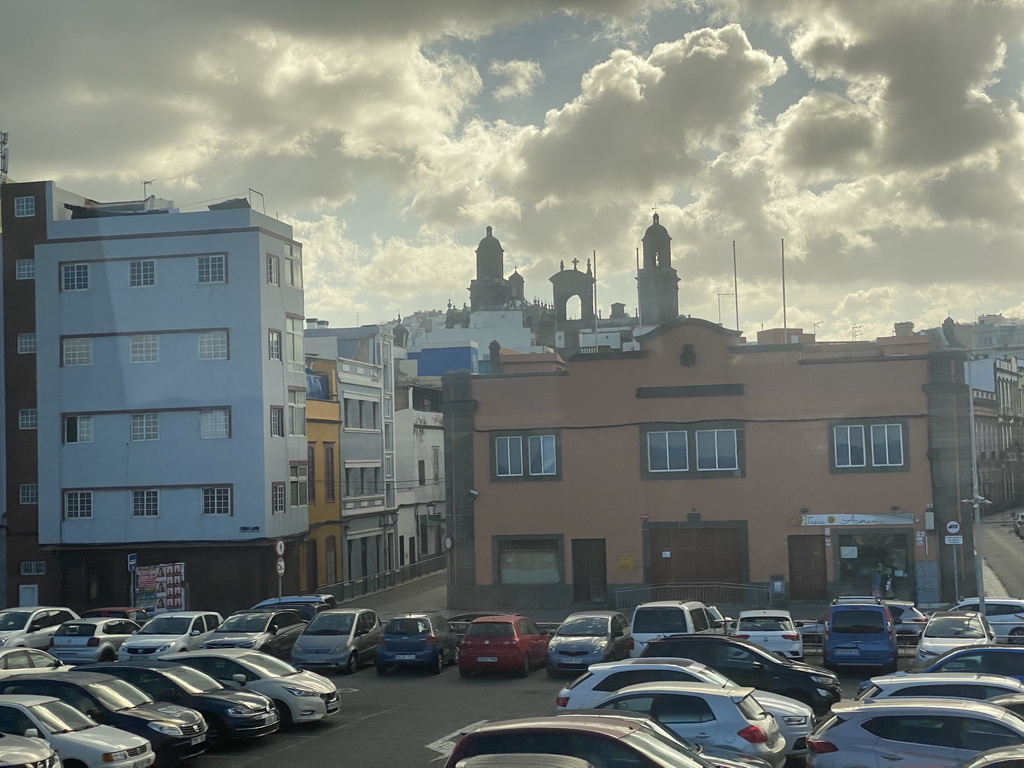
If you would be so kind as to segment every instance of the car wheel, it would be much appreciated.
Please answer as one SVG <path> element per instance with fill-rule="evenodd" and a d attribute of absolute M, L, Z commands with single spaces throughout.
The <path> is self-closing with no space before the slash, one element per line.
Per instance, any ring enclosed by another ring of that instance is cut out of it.
<path fill-rule="evenodd" d="M 1016 645 L 1024 645 L 1024 628 L 1014 628 L 1009 634 L 1009 643 Z"/>
<path fill-rule="evenodd" d="M 532 666 L 530 658 L 528 653 L 524 655 L 523 663 L 520 669 L 517 669 L 516 676 L 521 678 L 525 678 L 529 675 Z"/>
<path fill-rule="evenodd" d="M 449 663 L 450 666 L 455 666 L 459 663 L 460 652 L 459 648 L 456 646 L 451 659 Z"/>
<path fill-rule="evenodd" d="M 379 664 L 375 664 L 377 675 L 384 676 L 387 672 L 386 666 Z"/>
<path fill-rule="evenodd" d="M 99 658 L 99 662 L 111 662 L 116 660 L 117 656 L 112 650 L 108 648 L 103 651 Z"/>
<path fill-rule="evenodd" d="M 293 724 L 293 720 L 290 708 L 282 701 L 278 700 L 274 700 L 274 704 L 278 714 L 280 724 L 282 728 L 287 727 Z"/>
<path fill-rule="evenodd" d="M 206 742 L 209 749 L 215 749 L 223 744 L 227 741 L 226 734 L 226 730 L 223 724 L 215 718 L 212 717 L 207 719 L 208 724 L 208 728 L 206 736 Z"/>
<path fill-rule="evenodd" d="M 443 671 L 445 664 L 443 653 L 440 649 L 439 651 L 436 660 L 430 667 L 430 672 L 435 675 L 439 674 Z"/>
<path fill-rule="evenodd" d="M 353 674 L 357 671 L 358 665 L 358 658 L 356 652 L 352 652 L 349 657 L 342 671 L 345 674 Z"/>

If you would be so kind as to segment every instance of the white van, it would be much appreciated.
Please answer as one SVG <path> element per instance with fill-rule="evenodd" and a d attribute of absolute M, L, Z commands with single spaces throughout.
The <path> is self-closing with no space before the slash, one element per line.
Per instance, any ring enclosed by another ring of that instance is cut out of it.
<path fill-rule="evenodd" d="M 724 630 L 704 603 L 697 601 L 658 601 L 641 604 L 634 611 L 631 628 L 634 644 L 630 655 L 638 658 L 650 641 L 667 635 L 684 634 L 722 634 Z"/>

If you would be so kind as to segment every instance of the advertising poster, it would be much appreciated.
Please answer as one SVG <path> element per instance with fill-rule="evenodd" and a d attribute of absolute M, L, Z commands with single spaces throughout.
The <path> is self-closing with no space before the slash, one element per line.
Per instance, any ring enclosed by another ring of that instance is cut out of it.
<path fill-rule="evenodd" d="M 139 566 L 135 572 L 135 605 L 153 613 L 185 610 L 185 583 L 183 562 L 150 566 Z"/>

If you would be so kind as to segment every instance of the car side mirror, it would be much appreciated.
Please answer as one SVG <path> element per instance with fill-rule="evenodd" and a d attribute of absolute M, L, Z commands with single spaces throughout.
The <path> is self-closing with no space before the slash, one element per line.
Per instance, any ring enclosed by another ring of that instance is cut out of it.
<path fill-rule="evenodd" d="M 268 629 L 268 633 L 272 635 L 276 635 L 278 631 L 279 627 L 271 627 Z"/>
<path fill-rule="evenodd" d="M 134 630 L 130 633 L 133 635 L 134 635 L 138 634 L 139 630 Z"/>
<path fill-rule="evenodd" d="M 246 682 L 245 675 L 241 674 L 234 674 L 231 678 L 232 680 L 240 685 L 244 686 Z"/>
<path fill-rule="evenodd" d="M 190 636 L 195 637 L 200 635 L 201 634 L 200 630 L 196 629 L 193 629 L 190 634 Z"/>
<path fill-rule="evenodd" d="M 23 735 L 27 738 L 39 738 L 39 731 L 35 728 L 27 728 Z"/>

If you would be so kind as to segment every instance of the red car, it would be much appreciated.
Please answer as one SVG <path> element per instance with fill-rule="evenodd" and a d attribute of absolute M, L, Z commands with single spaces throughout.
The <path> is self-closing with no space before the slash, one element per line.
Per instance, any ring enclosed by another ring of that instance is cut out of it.
<path fill-rule="evenodd" d="M 459 645 L 459 669 L 461 677 L 467 677 L 474 672 L 499 671 L 514 671 L 521 677 L 527 676 L 533 667 L 544 666 L 549 638 L 547 630 L 540 629 L 532 619 L 519 615 L 493 615 L 475 619 L 469 626 Z"/>

